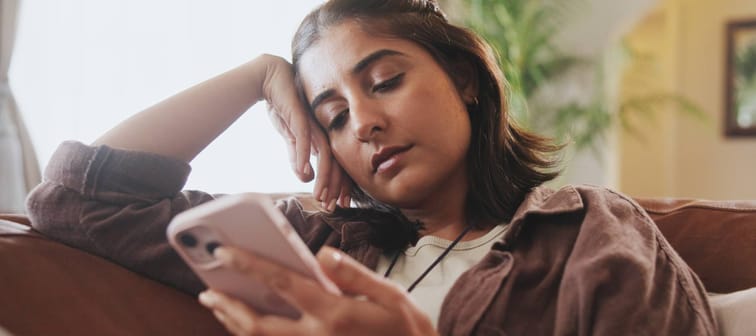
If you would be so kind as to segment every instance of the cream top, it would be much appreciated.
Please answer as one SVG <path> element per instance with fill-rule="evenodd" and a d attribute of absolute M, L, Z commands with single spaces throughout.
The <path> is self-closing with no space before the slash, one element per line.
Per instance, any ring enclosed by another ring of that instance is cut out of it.
<path fill-rule="evenodd" d="M 504 224 L 499 224 L 482 237 L 467 241 L 460 241 L 426 276 L 415 288 L 410 295 L 420 309 L 428 315 L 436 327 L 444 298 L 451 287 L 462 274 L 484 258 L 494 243 L 504 235 L 508 226 Z M 431 236 L 425 236 L 420 238 L 416 245 L 408 248 L 400 255 L 390 275 L 389 279 L 407 288 L 416 280 L 453 241 Z M 377 273 L 383 275 L 391 263 L 393 255 L 382 254 L 376 269 Z"/>

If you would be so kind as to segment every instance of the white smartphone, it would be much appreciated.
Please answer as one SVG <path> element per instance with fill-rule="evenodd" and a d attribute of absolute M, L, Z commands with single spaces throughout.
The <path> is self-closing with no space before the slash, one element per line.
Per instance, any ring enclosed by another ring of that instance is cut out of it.
<path fill-rule="evenodd" d="M 271 198 L 262 194 L 247 193 L 227 196 L 200 205 L 179 214 L 172 220 L 167 229 L 167 235 L 171 245 L 207 286 L 242 300 L 260 313 L 280 315 L 295 319 L 301 316 L 300 312 L 286 302 L 272 290 L 265 285 L 224 266 L 213 257 L 213 250 L 219 246 L 233 246 L 250 252 L 276 262 L 317 282 L 326 290 L 335 294 L 340 294 L 339 288 L 328 279 L 322 271 L 316 259 L 285 217 L 275 206 Z"/>

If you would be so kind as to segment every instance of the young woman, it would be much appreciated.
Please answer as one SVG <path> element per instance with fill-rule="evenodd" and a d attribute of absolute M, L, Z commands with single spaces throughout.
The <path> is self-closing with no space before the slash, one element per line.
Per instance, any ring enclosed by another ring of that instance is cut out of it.
<path fill-rule="evenodd" d="M 271 106 L 274 122 L 290 145 L 294 170 L 303 181 L 315 178 L 309 158 L 312 149 L 319 159 L 314 194 L 327 211 L 307 213 L 295 198 L 279 202 L 279 207 L 317 256 L 325 272 L 346 293 L 338 297 L 321 290 L 316 284 L 265 260 L 231 247 L 219 248 L 215 255 L 229 266 L 268 283 L 304 313 L 299 320 L 262 316 L 236 299 L 209 289 L 198 297 L 232 333 L 239 335 L 335 334 L 339 335 L 520 334 L 624 334 L 717 335 L 716 324 L 700 281 L 671 248 L 642 209 L 625 196 L 597 187 L 568 186 L 556 191 L 539 186 L 555 176 L 553 155 L 559 148 L 517 127 L 508 114 L 504 82 L 490 48 L 473 32 L 449 24 L 433 0 L 331 0 L 306 17 L 293 40 L 293 64 L 266 54 L 135 115 L 88 146 L 74 142 L 63 143 L 49 163 L 45 180 L 29 197 L 28 206 L 35 228 L 66 243 L 109 258 L 135 270 L 195 294 L 204 287 L 169 247 L 163 231 L 174 214 L 213 198 L 207 193 L 181 190 L 192 159 L 252 105 L 264 98 Z"/>

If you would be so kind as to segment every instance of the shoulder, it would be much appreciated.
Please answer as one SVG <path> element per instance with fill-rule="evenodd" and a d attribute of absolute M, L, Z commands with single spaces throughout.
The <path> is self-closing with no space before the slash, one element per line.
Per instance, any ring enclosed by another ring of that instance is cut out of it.
<path fill-rule="evenodd" d="M 701 296 L 696 287 L 690 284 L 695 283 L 695 277 L 684 262 L 666 240 L 656 225 L 641 206 L 630 197 L 609 188 L 586 185 L 575 185 L 566 187 L 554 192 L 554 196 L 563 193 L 577 193 L 583 205 L 582 214 L 574 224 L 574 237 L 566 264 L 566 274 L 571 274 L 581 279 L 592 279 L 599 284 L 608 279 L 621 283 L 632 281 L 650 287 L 656 286 L 658 281 L 667 280 L 680 286 L 688 297 Z M 606 273 L 608 278 L 593 279 L 592 274 L 600 274 Z"/>
<path fill-rule="evenodd" d="M 526 199 L 525 203 L 530 200 L 530 208 L 538 208 L 541 212 L 570 211 L 582 211 L 585 215 L 584 220 L 599 218 L 605 219 L 605 223 L 617 222 L 617 220 L 630 221 L 648 224 L 654 224 L 643 208 L 634 200 L 630 197 L 617 191 L 605 187 L 589 185 L 567 185 L 557 190 L 541 187 L 534 190 Z"/>
<path fill-rule="evenodd" d="M 584 204 L 589 211 L 594 211 L 610 213 L 627 213 L 632 216 L 636 216 L 646 221 L 648 218 L 642 207 L 634 200 L 629 196 L 612 189 L 605 187 L 589 185 L 572 185 L 564 188 L 572 188 L 577 191 L 582 199 Z"/>
<path fill-rule="evenodd" d="M 617 219 L 627 220 L 632 219 L 648 224 L 653 223 L 643 209 L 630 197 L 606 187 L 587 185 L 566 185 L 557 190 L 542 186 L 533 189 L 524 199 L 514 216 L 517 219 L 531 214 L 546 215 L 557 215 L 567 213 L 583 213 L 586 219 L 597 217 L 604 217 L 608 220 Z"/>
<path fill-rule="evenodd" d="M 704 290 L 697 277 L 668 243 L 656 225 L 641 206 L 630 197 L 608 188 L 586 185 L 566 186 L 552 194 L 551 198 L 561 193 L 578 194 L 583 205 L 581 220 L 576 223 L 576 234 L 564 266 L 563 285 L 573 288 L 580 288 L 584 291 L 575 295 L 584 298 L 588 298 L 601 307 L 610 307 L 606 304 L 616 298 L 639 307 L 668 307 L 666 315 L 650 310 L 634 312 L 620 311 L 614 319 L 621 315 L 626 317 L 629 322 L 655 319 L 668 322 L 669 330 L 682 330 L 689 328 L 707 333 L 714 330 L 711 313 L 707 307 Z M 605 326 L 622 325 L 622 321 L 616 320 Z M 646 293 L 640 297 L 634 293 Z M 679 332 L 668 332 L 675 335 Z"/>
<path fill-rule="evenodd" d="M 577 261 L 585 257 L 592 260 L 600 255 L 610 256 L 614 259 L 629 259 L 644 258 L 653 259 L 657 253 L 665 253 L 669 248 L 657 227 L 640 206 L 628 196 L 607 188 L 587 185 L 567 185 L 557 190 L 541 187 L 534 189 L 524 200 L 513 220 L 513 235 L 518 234 L 522 227 L 529 227 L 528 232 L 550 248 L 564 251 L 571 256 L 570 260 Z"/>
<path fill-rule="evenodd" d="M 584 240 L 579 239 L 578 243 L 582 242 L 589 243 L 600 242 L 604 244 L 616 244 L 633 250 L 640 249 L 656 250 L 666 245 L 660 232 L 652 220 L 641 206 L 630 197 L 617 191 L 605 187 L 588 185 L 568 185 L 554 192 L 551 197 L 558 197 L 562 194 L 576 194 L 582 205 L 582 218 L 579 224 L 579 234 Z"/>
<path fill-rule="evenodd" d="M 667 243 L 656 225 L 643 208 L 629 196 L 608 188 L 588 185 L 574 186 L 581 196 L 585 209 L 580 231 L 586 234 L 599 236 L 636 252 L 640 249 L 646 249 L 665 254 L 671 252 Z"/>

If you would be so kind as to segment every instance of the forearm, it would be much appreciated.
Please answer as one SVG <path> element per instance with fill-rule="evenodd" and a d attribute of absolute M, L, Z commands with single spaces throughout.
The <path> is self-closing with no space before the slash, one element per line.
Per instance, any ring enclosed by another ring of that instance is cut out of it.
<path fill-rule="evenodd" d="M 183 91 L 127 119 L 96 140 L 93 145 L 103 144 L 116 148 L 144 151 L 168 156 L 189 162 L 211 142 L 253 105 L 263 97 L 262 90 L 267 65 L 266 60 L 267 56 L 262 56 Z"/>

